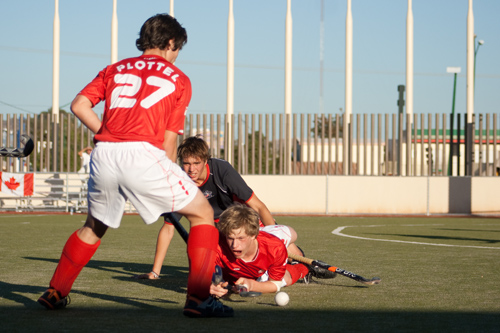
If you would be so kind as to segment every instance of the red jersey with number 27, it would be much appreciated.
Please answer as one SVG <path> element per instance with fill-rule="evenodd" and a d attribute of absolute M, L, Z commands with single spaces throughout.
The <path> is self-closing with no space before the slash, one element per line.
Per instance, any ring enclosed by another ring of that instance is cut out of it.
<path fill-rule="evenodd" d="M 221 236 L 219 240 L 218 255 L 215 263 L 222 268 L 224 278 L 227 282 L 234 283 L 240 277 L 252 279 L 257 279 L 267 271 L 270 279 L 278 281 L 282 280 L 286 271 L 286 265 L 288 256 L 286 248 L 283 242 L 278 237 L 262 231 L 257 235 L 258 247 L 258 253 L 252 261 L 245 261 L 235 258 L 227 242 L 225 237 Z"/>
<path fill-rule="evenodd" d="M 86 96 L 91 102 L 93 106 L 104 100 L 105 104 L 102 125 L 95 137 L 96 142 L 103 141 L 119 142 L 128 141 L 146 141 L 161 149 L 166 129 L 179 134 L 183 133 L 185 114 L 191 98 L 191 84 L 189 78 L 175 66 L 162 57 L 154 55 L 143 55 L 138 57 L 125 59 L 108 66 L 99 73 L 96 78 L 85 87 L 79 94 Z"/>

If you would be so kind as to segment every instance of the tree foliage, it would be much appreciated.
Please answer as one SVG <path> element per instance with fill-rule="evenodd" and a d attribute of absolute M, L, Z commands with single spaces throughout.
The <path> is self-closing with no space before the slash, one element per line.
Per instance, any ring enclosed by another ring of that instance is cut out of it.
<path fill-rule="evenodd" d="M 329 137 L 330 130 L 331 128 L 331 133 L 332 137 L 335 137 L 337 132 L 336 123 L 337 122 L 335 117 L 328 123 L 328 117 L 317 117 L 315 124 L 310 130 L 311 134 L 316 135 L 317 132 L 318 137 Z M 343 133 L 343 120 L 342 122 L 343 117 L 341 117 L 339 123 L 339 137 L 342 137 Z"/>
<path fill-rule="evenodd" d="M 279 164 L 279 158 L 274 159 L 266 155 L 266 136 L 259 131 L 255 131 L 254 133 L 248 133 L 246 139 L 245 144 L 242 146 L 244 150 L 241 155 L 241 159 L 246 166 L 246 172 L 242 173 L 253 174 L 266 174 L 266 162 L 268 170 L 272 170 L 272 165 L 273 161 Z M 234 166 L 236 170 L 239 170 L 239 161 L 238 157 L 240 152 L 240 147 L 236 143 L 234 146 Z M 272 155 L 272 142 L 267 142 L 268 154 Z M 252 173 L 252 164 L 254 166 L 254 170 Z M 259 159 L 261 163 L 259 168 Z M 253 148 L 253 154 L 251 153 Z M 240 169 L 244 171 L 244 168 Z"/>
<path fill-rule="evenodd" d="M 59 110 L 60 123 L 55 125 L 52 121 L 52 108 L 48 110 L 40 113 L 30 120 L 30 125 L 35 146 L 37 152 L 36 157 L 36 162 L 31 160 L 32 169 L 36 165 L 36 171 L 47 171 L 56 170 L 62 172 L 73 172 L 77 170 L 81 167 L 81 160 L 78 156 L 75 160 L 79 150 L 89 145 L 92 141 L 93 135 L 81 122 L 77 120 L 73 114 L 62 109 Z M 36 129 L 35 126 L 35 117 L 36 119 Z"/>

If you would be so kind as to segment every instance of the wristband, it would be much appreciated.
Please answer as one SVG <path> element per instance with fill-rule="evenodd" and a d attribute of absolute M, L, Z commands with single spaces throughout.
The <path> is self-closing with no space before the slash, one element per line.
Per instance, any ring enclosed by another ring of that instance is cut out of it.
<path fill-rule="evenodd" d="M 282 282 L 280 281 L 269 281 L 275 284 L 277 288 L 276 292 L 279 292 L 281 288 Z"/>

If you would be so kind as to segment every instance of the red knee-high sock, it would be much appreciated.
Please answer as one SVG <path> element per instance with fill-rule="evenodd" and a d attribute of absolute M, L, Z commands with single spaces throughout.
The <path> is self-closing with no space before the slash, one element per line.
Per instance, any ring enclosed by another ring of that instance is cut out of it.
<path fill-rule="evenodd" d="M 292 280 L 292 284 L 296 283 L 298 280 L 308 274 L 309 270 L 308 267 L 303 264 L 296 264 L 292 265 L 288 264 L 286 266 L 286 270 L 290 273 Z"/>
<path fill-rule="evenodd" d="M 210 285 L 215 267 L 216 251 L 218 243 L 219 233 L 215 227 L 210 225 L 199 225 L 191 228 L 188 240 L 187 249 L 189 264 L 189 270 L 187 291 L 188 295 L 194 295 L 200 299 L 203 300 L 210 296 Z"/>
<path fill-rule="evenodd" d="M 74 282 L 83 268 L 91 259 L 100 244 L 100 240 L 94 245 L 83 242 L 78 236 L 76 231 L 70 236 L 65 245 L 58 265 L 50 282 L 50 287 L 55 289 L 64 297 L 68 295 Z"/>

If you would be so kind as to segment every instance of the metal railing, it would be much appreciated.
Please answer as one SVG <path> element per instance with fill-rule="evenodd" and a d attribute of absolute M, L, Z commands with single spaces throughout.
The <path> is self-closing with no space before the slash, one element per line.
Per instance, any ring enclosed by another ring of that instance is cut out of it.
<path fill-rule="evenodd" d="M 229 137 L 234 141 L 232 155 L 225 151 L 227 119 L 224 115 L 189 115 L 186 120 L 185 136 L 202 134 L 210 145 L 212 156 L 227 159 L 242 174 L 358 175 L 389 176 L 497 176 L 500 165 L 500 128 L 497 114 L 475 114 L 472 134 L 467 133 L 466 115 L 457 115 L 452 118 L 445 114 L 416 114 L 410 118 L 403 114 L 357 114 L 351 116 L 350 122 L 344 123 L 344 115 L 295 114 L 290 116 L 272 114 L 244 115 L 231 116 L 233 132 Z M 468 139 L 471 144 L 471 152 L 466 151 Z"/>
<path fill-rule="evenodd" d="M 416 114 L 410 118 L 403 114 L 353 114 L 349 122 L 345 122 L 344 115 L 334 114 L 240 114 L 229 117 L 219 114 L 187 114 L 185 126 L 185 134 L 179 138 L 179 142 L 186 136 L 202 134 L 209 144 L 212 156 L 226 159 L 242 174 L 354 175 L 389 176 L 497 176 L 500 165 L 500 134 L 498 113 L 488 114 L 475 114 L 471 132 L 467 130 L 466 115 L 456 115 L 451 123 L 448 114 Z M 0 169 L 9 172 L 76 172 L 82 165 L 77 151 L 92 144 L 93 134 L 73 115 L 61 111 L 58 123 L 53 123 L 49 113 L 34 115 L 7 115 L 0 118 L 1 137 L 0 146 L 13 147 L 18 145 L 20 134 L 29 134 L 36 144 L 33 153 L 26 159 L 0 158 Z M 227 152 L 228 140 L 232 142 L 232 150 Z M 233 129 L 229 134 L 227 128 Z"/>
<path fill-rule="evenodd" d="M 0 211 L 34 212 L 38 211 L 49 212 L 70 212 L 83 213 L 87 212 L 87 190 L 88 174 L 84 173 L 64 172 L 35 172 L 33 182 L 33 194 L 29 196 L 15 196 L 8 193 L 0 192 Z M 128 213 L 135 212 L 135 209 L 128 200 L 124 211 Z"/>

